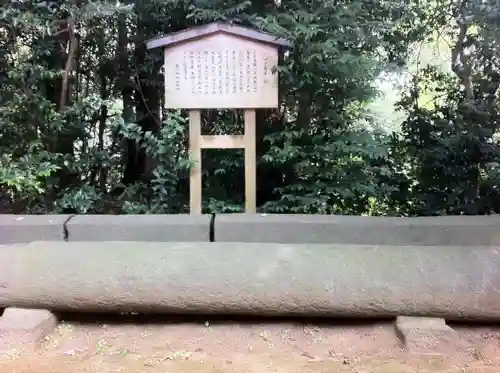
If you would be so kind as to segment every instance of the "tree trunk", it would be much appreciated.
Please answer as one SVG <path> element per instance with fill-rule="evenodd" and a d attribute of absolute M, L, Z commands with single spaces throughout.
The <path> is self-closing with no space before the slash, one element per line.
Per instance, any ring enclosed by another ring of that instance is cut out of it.
<path fill-rule="evenodd" d="M 118 52 L 120 72 L 118 80 L 118 85 L 121 91 L 123 103 L 123 118 L 125 123 L 132 123 L 134 119 L 133 98 L 134 88 L 131 82 L 132 76 L 129 60 L 129 54 L 127 50 L 127 47 L 129 43 L 129 36 L 127 26 L 127 16 L 120 13 L 118 21 Z M 135 141 L 131 140 L 126 140 L 124 145 L 125 149 L 123 163 L 124 161 L 124 167 L 123 184 L 128 185 L 133 184 L 137 178 L 132 174 L 135 166 L 137 151 Z"/>
<path fill-rule="evenodd" d="M 154 65 L 149 61 L 145 41 L 148 37 L 146 19 L 146 15 L 141 13 L 146 10 L 139 3 L 137 8 L 138 16 L 136 38 L 135 61 L 138 71 L 138 75 L 136 78 L 135 100 L 136 116 L 137 122 L 143 131 L 149 131 L 156 132 L 159 126 L 160 108 L 160 95 L 162 83 L 152 87 L 151 82 L 158 80 L 158 75 Z M 147 160 L 146 151 L 140 146 L 142 145 L 130 140 L 127 145 L 127 158 L 125 167 L 123 180 L 125 185 L 129 185 L 141 180 L 147 181 L 146 169 Z"/>

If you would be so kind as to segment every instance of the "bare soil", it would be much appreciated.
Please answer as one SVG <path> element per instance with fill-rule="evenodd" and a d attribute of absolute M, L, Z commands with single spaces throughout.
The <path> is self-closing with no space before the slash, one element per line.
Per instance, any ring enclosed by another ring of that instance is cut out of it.
<path fill-rule="evenodd" d="M 98 324 L 79 319 L 63 321 L 56 331 L 45 341 L 39 351 L 31 353 L 10 353 L 0 358 L 0 373 L 112 373 L 116 372 L 137 373 L 265 373 L 269 372 L 298 373 L 314 372 L 331 373 L 427 373 L 433 372 L 500 373 L 500 327 L 453 326 L 459 334 L 461 342 L 460 346 L 419 356 L 411 355 L 403 349 L 395 333 L 393 322 L 375 322 L 356 324 L 346 322 L 326 323 L 307 323 L 295 321 L 246 321 L 238 320 L 224 321 L 207 319 L 200 320 L 118 320 L 104 320 Z"/>

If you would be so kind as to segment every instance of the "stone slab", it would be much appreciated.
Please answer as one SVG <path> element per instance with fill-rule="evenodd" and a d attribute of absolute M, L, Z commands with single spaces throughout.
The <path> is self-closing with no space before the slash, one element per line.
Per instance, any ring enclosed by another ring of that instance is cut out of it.
<path fill-rule="evenodd" d="M 32 351 L 37 349 L 48 335 L 52 333 L 57 326 L 57 318 L 51 312 L 41 309 L 6 308 L 0 318 L 0 353 L 27 351 Z"/>
<path fill-rule="evenodd" d="M 69 219 L 70 215 L 22 215 L 0 214 L 0 245 L 16 243 L 26 243 L 34 241 L 64 241 L 64 223 Z"/>
<path fill-rule="evenodd" d="M 446 324 L 445 319 L 441 318 L 415 317 L 398 317 L 396 320 L 396 331 L 404 346 L 405 350 L 411 353 L 419 354 L 436 352 L 448 348 L 457 348 L 459 340 L 456 332 Z"/>
<path fill-rule="evenodd" d="M 300 244 L 151 242 L 35 242 L 15 247 L 7 246 L 0 250 L 0 263 L 9 263 L 0 273 L 0 307 L 46 308 L 51 310 L 93 312 L 152 312 L 163 313 L 244 314 L 266 316 L 394 317 L 401 316 L 441 317 L 452 320 L 500 321 L 500 249 L 489 247 L 401 246 Z"/>
<path fill-rule="evenodd" d="M 68 232 L 68 241 L 72 242 L 79 241 L 125 241 L 148 242 L 169 242 L 173 241 L 180 242 L 195 242 L 200 241 L 205 242 L 209 242 L 210 226 L 211 215 L 194 215 L 180 214 L 178 215 L 78 215 L 73 217 L 66 225 Z"/>
<path fill-rule="evenodd" d="M 215 242 L 258 242 L 302 244 L 308 243 L 333 244 L 376 245 L 443 246 L 500 246 L 500 216 L 454 216 L 409 218 L 391 217 L 347 216 L 324 215 L 248 214 L 225 214 L 217 215 L 215 221 Z"/>

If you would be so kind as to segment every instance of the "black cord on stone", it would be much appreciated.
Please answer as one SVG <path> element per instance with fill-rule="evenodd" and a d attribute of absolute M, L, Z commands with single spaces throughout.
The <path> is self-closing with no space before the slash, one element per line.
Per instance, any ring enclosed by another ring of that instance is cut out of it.
<path fill-rule="evenodd" d="M 211 216 L 209 228 L 209 241 L 211 242 L 215 242 L 215 222 L 216 214 L 212 212 Z"/>

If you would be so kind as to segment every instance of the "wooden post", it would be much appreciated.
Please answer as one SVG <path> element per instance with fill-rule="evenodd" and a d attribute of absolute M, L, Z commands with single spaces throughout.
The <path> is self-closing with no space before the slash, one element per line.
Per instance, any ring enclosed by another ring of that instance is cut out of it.
<path fill-rule="evenodd" d="M 245 212 L 256 213 L 256 108 L 279 108 L 278 75 L 276 68 L 279 61 L 279 47 L 289 48 L 293 46 L 290 41 L 267 33 L 235 25 L 217 22 L 165 35 L 147 41 L 147 49 L 164 48 L 165 109 L 189 109 L 189 147 L 190 159 L 195 163 L 190 173 L 190 214 L 202 214 L 202 176 L 201 149 L 245 149 Z M 244 109 L 245 134 L 236 136 L 201 136 L 201 109 Z"/>
<path fill-rule="evenodd" d="M 238 135 L 234 136 L 230 135 L 204 136 L 201 135 L 201 110 L 189 110 L 189 145 L 190 157 L 195 163 L 191 169 L 190 178 L 190 214 L 201 214 L 202 210 L 202 176 L 201 153 L 201 149 L 231 149 L 244 148 L 245 154 L 245 211 L 251 213 L 256 213 L 256 115 L 255 110 L 244 110 L 245 135 Z"/>
<path fill-rule="evenodd" d="M 190 159 L 195 162 L 194 166 L 190 169 L 190 214 L 202 214 L 202 176 L 201 153 L 201 148 L 200 144 L 201 136 L 201 110 L 189 110 L 189 147 Z"/>
<path fill-rule="evenodd" d="M 256 213 L 256 115 L 255 110 L 245 110 L 244 114 L 245 134 L 244 138 L 245 146 L 245 196 L 245 208 L 247 213 Z"/>

